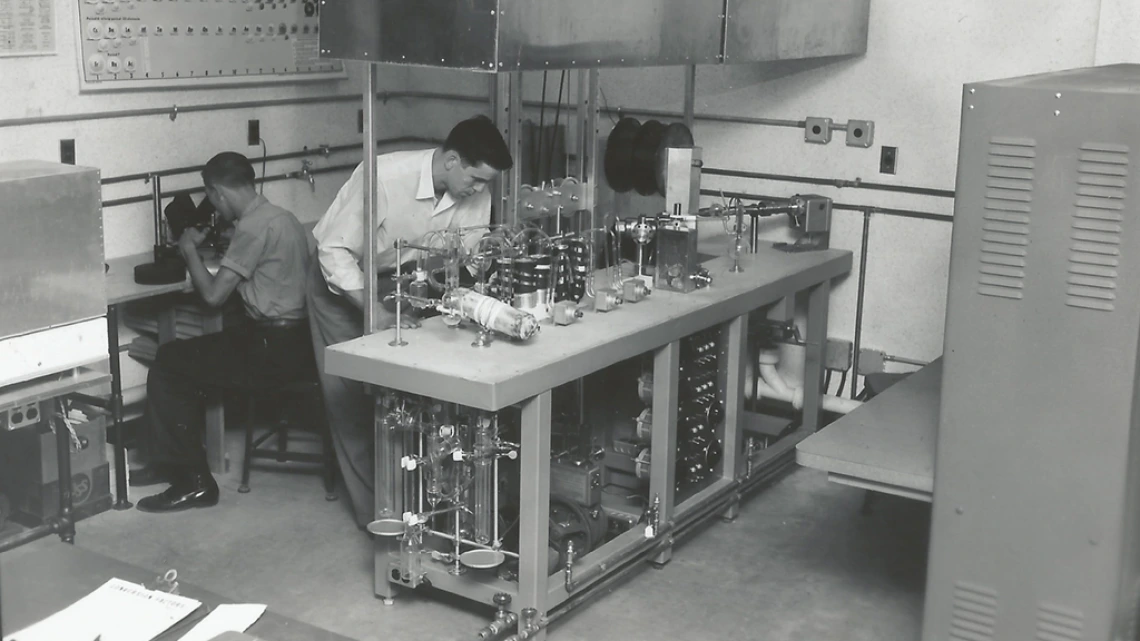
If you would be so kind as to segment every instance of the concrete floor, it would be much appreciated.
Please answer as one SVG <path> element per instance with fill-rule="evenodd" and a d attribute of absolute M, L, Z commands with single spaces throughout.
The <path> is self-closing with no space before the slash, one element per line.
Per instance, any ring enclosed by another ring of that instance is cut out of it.
<path fill-rule="evenodd" d="M 759 639 L 774 641 L 914 641 L 919 638 L 930 515 L 928 505 L 883 496 L 869 517 L 859 513 L 865 492 L 827 482 L 823 473 L 801 468 L 744 501 L 739 518 L 732 523 L 714 522 L 676 548 L 673 561 L 659 571 L 647 566 L 608 595 L 558 622 L 550 636 L 557 641 L 696 639 Z M 242 602 L 266 603 L 274 611 L 361 641 L 429 639 L 472 639 L 491 611 L 442 594 L 407 593 L 389 607 L 372 597 L 372 542 L 353 525 L 346 502 L 326 502 L 319 476 L 254 469 L 251 494 L 237 494 L 238 468 L 219 478 L 223 496 L 217 508 L 167 515 L 144 514 L 136 510 L 103 513 L 79 524 L 76 545 L 156 571 L 176 567 L 180 578 Z M 162 487 L 132 490 L 132 500 Z M 230 452 L 241 452 L 240 442 L 231 442 Z"/>

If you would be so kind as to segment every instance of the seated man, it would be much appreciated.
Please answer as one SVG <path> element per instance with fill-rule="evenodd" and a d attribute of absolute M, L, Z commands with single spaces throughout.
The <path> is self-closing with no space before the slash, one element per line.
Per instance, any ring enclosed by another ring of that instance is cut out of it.
<path fill-rule="evenodd" d="M 234 234 L 216 275 L 211 275 L 197 252 L 206 232 L 193 228 L 186 229 L 178 241 L 179 250 L 186 262 L 194 288 L 208 306 L 219 308 L 236 288 L 251 323 L 193 339 L 174 341 L 161 346 L 147 380 L 148 467 L 132 474 L 131 484 L 136 486 L 169 481 L 170 487 L 164 492 L 138 500 L 138 509 L 149 512 L 167 512 L 215 505 L 220 497 L 218 487 L 209 470 L 203 442 L 205 415 L 202 398 L 205 391 L 254 385 L 273 385 L 309 376 L 314 366 L 305 306 L 305 283 L 310 254 L 305 230 L 291 212 L 271 204 L 255 190 L 255 171 L 245 156 L 228 151 L 211 158 L 201 173 L 208 197 L 224 220 L 235 223 Z"/>
<path fill-rule="evenodd" d="M 323 364 L 325 347 L 363 336 L 363 192 L 366 182 L 363 162 L 342 188 L 314 230 L 318 248 L 309 276 L 308 304 L 313 340 L 328 420 L 340 468 L 361 528 L 374 519 L 373 487 L 372 410 L 360 383 L 325 374 Z M 510 167 L 513 163 L 508 147 L 493 122 L 483 115 L 456 124 L 440 148 L 395 152 L 377 156 L 375 267 L 390 274 L 396 266 L 395 239 L 418 243 L 429 233 L 445 229 L 489 225 L 492 199 L 486 185 Z M 395 322 L 394 314 L 377 305 L 377 327 L 388 328 Z M 464 242 L 470 249 L 485 234 L 485 228 L 464 233 Z M 408 316 L 403 321 L 412 326 L 417 322 Z"/>

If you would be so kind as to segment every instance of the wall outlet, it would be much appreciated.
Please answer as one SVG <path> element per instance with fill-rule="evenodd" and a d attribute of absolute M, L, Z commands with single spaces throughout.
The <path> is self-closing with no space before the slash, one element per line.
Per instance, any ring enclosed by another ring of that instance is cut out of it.
<path fill-rule="evenodd" d="M 885 353 L 879 350 L 861 349 L 859 353 L 858 375 L 864 375 L 880 373 L 884 372 L 885 366 Z"/>
<path fill-rule="evenodd" d="M 38 423 L 41 419 L 39 402 L 33 402 L 29 404 L 13 407 L 6 411 L 6 429 L 15 429 L 21 427 Z"/>
<path fill-rule="evenodd" d="M 881 148 L 880 169 L 880 173 L 887 174 L 896 174 L 897 156 L 898 151 L 896 147 L 884 146 Z"/>
<path fill-rule="evenodd" d="M 259 120 L 252 119 L 248 121 L 247 145 L 252 146 L 259 146 L 261 138 L 260 133 Z"/>
<path fill-rule="evenodd" d="M 850 370 L 853 358 L 853 345 L 850 341 L 834 339 L 828 339 L 825 352 L 825 369 L 843 372 Z"/>
<path fill-rule="evenodd" d="M 828 144 L 831 139 L 831 130 L 832 120 L 828 118 L 809 117 L 805 119 L 805 142 L 820 144 Z"/>
<path fill-rule="evenodd" d="M 75 152 L 75 139 L 60 139 L 60 162 L 63 164 L 75 165 L 76 161 Z"/>
<path fill-rule="evenodd" d="M 874 122 L 863 120 L 851 120 L 847 122 L 846 137 L 846 145 L 854 147 L 868 148 L 873 144 L 874 130 Z"/>

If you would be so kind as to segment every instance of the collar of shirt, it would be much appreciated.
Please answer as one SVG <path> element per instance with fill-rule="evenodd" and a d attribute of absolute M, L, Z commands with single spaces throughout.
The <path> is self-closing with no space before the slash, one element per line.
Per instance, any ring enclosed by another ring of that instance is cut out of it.
<path fill-rule="evenodd" d="M 435 199 L 435 192 L 432 168 L 435 151 L 437 150 L 433 149 L 426 152 L 422 164 L 419 185 L 417 190 L 416 199 L 419 200 Z M 433 211 L 433 216 L 438 215 L 446 211 L 456 204 L 456 203 L 449 193 L 445 192 L 443 196 L 436 202 Z"/>
<path fill-rule="evenodd" d="M 262 206 L 268 202 L 266 198 L 259 193 L 247 206 L 240 214 L 239 218 L 244 217 Z"/>

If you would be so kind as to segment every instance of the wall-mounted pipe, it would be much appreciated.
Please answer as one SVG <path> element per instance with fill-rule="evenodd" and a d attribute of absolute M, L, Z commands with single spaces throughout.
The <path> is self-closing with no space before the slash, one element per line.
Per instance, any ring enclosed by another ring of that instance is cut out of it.
<path fill-rule="evenodd" d="M 953 222 L 953 215 L 906 209 L 877 207 L 877 206 L 840 203 L 833 202 L 832 209 L 842 211 L 869 212 L 886 216 L 947 222 Z M 713 189 L 700 189 L 701 195 L 714 196 L 722 196 L 728 198 L 739 198 L 743 200 L 762 201 L 786 200 L 786 197 L 779 197 L 735 191 L 728 191 Z"/>
<path fill-rule="evenodd" d="M 810 184 L 843 188 L 850 188 L 872 190 L 947 198 L 953 199 L 955 194 L 954 190 L 948 190 L 914 186 L 867 182 L 860 178 L 850 179 L 838 179 L 802 176 L 713 168 L 705 166 L 701 170 L 702 175 L 708 175 Z"/>
<path fill-rule="evenodd" d="M 102 205 L 104 209 L 119 206 L 150 201 L 154 199 L 154 195 L 141 195 L 103 201 Z M 354 170 L 358 163 L 334 165 L 310 170 L 311 175 Z M 263 183 L 294 179 L 296 172 L 287 172 L 256 179 L 256 183 Z M 204 192 L 204 186 L 162 192 L 162 198 L 172 197 L 183 194 L 194 194 Z"/>
<path fill-rule="evenodd" d="M 100 183 L 107 184 L 125 182 L 129 180 L 143 180 L 181 174 L 199 172 L 203 166 L 199 165 L 138 174 L 133 174 L 105 179 Z M 133 204 L 158 199 L 152 184 L 152 194 L 148 196 L 138 196 L 107 200 L 101 203 L 104 208 Z M 377 146 L 417 142 L 427 143 L 435 145 L 443 143 L 440 139 L 410 136 L 377 140 Z M 355 169 L 356 164 L 340 164 L 308 170 L 311 175 Z M 275 158 L 267 158 L 266 161 L 271 160 L 293 158 L 310 155 L 324 155 L 323 148 L 319 148 L 283 154 Z M 255 179 L 256 183 L 268 182 L 296 178 L 295 171 Z M 183 193 L 191 194 L 205 191 L 201 186 L 176 191 L 162 192 L 162 197 L 173 196 Z M 330 152 L 362 149 L 362 145 L 345 145 L 336 147 L 328 147 Z"/>
<path fill-rule="evenodd" d="M 360 102 L 360 94 L 352 95 L 341 95 L 248 101 L 194 105 L 130 109 L 28 117 L 5 119 L 0 120 L 0 128 L 85 121 L 114 119 L 162 115 L 174 120 L 181 114 L 243 109 L 350 102 Z"/>
<path fill-rule="evenodd" d="M 349 151 L 361 151 L 364 147 L 362 143 L 331 146 L 323 146 L 258 158 L 251 158 L 251 162 L 255 160 L 263 162 L 269 162 L 314 156 L 328 156 L 334 153 Z M 146 181 L 155 176 L 163 177 L 182 174 L 200 172 L 205 165 L 195 165 L 173 168 L 164 170 L 123 175 L 101 179 L 100 184 L 106 185 L 139 180 Z M 443 144 L 441 139 L 416 136 L 402 136 L 377 140 L 378 145 L 398 144 L 409 142 L 421 142 L 433 144 Z"/>

